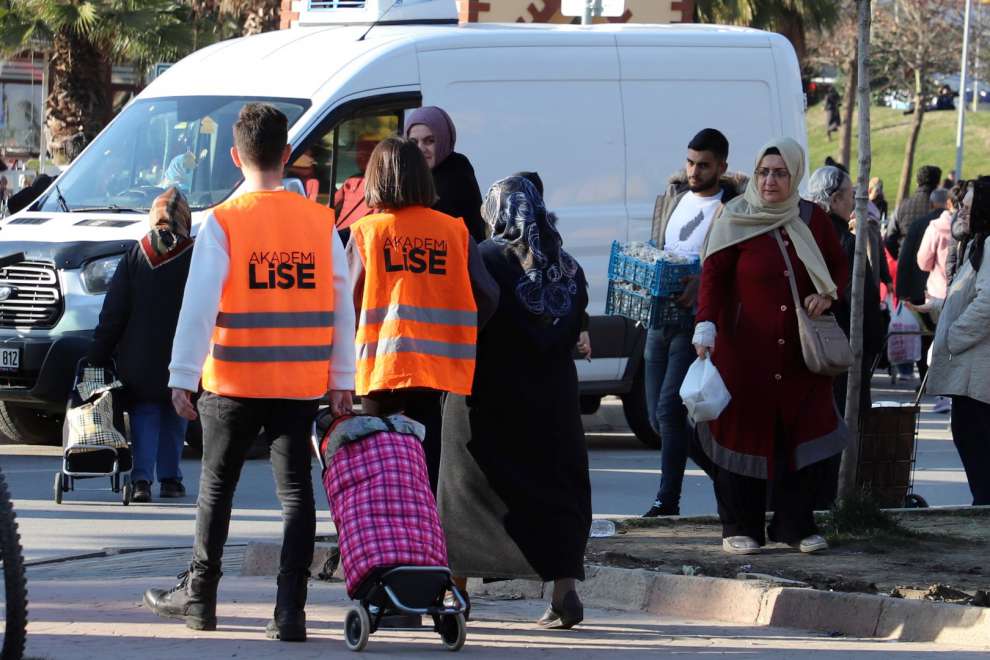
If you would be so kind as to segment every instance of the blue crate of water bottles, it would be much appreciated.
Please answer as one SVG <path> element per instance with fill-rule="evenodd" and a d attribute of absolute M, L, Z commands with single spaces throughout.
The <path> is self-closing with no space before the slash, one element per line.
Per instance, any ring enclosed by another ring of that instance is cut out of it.
<path fill-rule="evenodd" d="M 672 257 L 658 250 L 651 244 L 633 244 L 623 245 L 614 240 L 611 249 L 608 272 L 609 281 L 629 282 L 643 289 L 652 296 L 667 297 L 683 292 L 685 278 L 700 274 L 700 262 L 699 258 L 679 257 Z M 626 253 L 627 249 L 635 250 L 639 255 Z"/>
<path fill-rule="evenodd" d="M 644 290 L 635 290 L 635 285 L 626 282 L 610 281 L 608 286 L 605 311 L 606 315 L 620 315 L 631 319 L 648 328 L 654 328 L 657 321 L 656 312 L 658 305 L 658 299 Z"/>

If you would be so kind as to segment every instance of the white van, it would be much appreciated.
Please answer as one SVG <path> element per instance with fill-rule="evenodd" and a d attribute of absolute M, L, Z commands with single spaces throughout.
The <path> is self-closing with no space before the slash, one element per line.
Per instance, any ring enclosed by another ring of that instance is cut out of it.
<path fill-rule="evenodd" d="M 594 360 L 578 360 L 584 410 L 592 413 L 603 395 L 622 395 L 629 426 L 648 445 L 659 441 L 647 423 L 643 390 L 642 329 L 619 317 L 603 317 L 610 242 L 648 239 L 654 202 L 672 172 L 681 167 L 689 139 L 701 128 L 717 127 L 731 142 L 730 167 L 749 169 L 757 148 L 772 136 L 789 135 L 805 143 L 804 102 L 796 56 L 784 37 L 760 31 L 705 25 L 611 25 L 593 26 L 457 24 L 454 0 L 407 0 L 375 27 L 356 13 L 376 10 L 376 1 L 343 3 L 309 0 L 302 22 L 324 21 L 327 25 L 296 28 L 223 42 L 192 54 L 173 66 L 132 101 L 36 203 L 0 226 L 0 255 L 24 251 L 27 261 L 0 271 L 0 432 L 28 443 L 54 442 L 76 359 L 84 354 L 109 281 L 122 254 L 147 231 L 146 210 L 167 182 L 176 181 L 186 190 L 198 222 L 205 210 L 237 193 L 241 180 L 228 155 L 234 119 L 245 101 L 262 100 L 276 104 L 289 116 L 293 157 L 286 176 L 297 177 L 321 203 L 332 203 L 334 190 L 356 172 L 357 144 L 401 131 L 405 112 L 422 105 L 439 105 L 449 112 L 458 128 L 457 150 L 472 160 L 483 194 L 493 181 L 520 170 L 537 170 L 545 183 L 548 206 L 557 213 L 566 248 L 580 261 L 589 277 Z"/>

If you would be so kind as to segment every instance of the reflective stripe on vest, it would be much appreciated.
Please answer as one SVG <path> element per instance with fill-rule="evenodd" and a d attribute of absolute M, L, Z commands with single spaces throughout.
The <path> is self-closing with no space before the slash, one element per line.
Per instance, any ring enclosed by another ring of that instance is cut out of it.
<path fill-rule="evenodd" d="M 454 359 L 475 359 L 476 344 L 463 344 L 405 337 L 394 337 L 371 343 L 357 344 L 357 359 L 365 359 L 398 353 L 417 353 Z"/>
<path fill-rule="evenodd" d="M 357 394 L 362 395 L 375 391 L 411 388 L 428 388 L 461 394 L 470 394 L 474 371 L 477 335 L 477 311 L 468 270 L 468 233 L 462 221 L 424 207 L 408 207 L 393 213 L 369 215 L 352 225 L 352 241 L 364 264 L 365 282 L 356 338 L 357 367 L 356 376 Z"/>
<path fill-rule="evenodd" d="M 227 397 L 317 399 L 327 391 L 333 344 L 334 302 L 332 246 L 333 236 L 333 212 L 285 190 L 244 194 L 215 208 L 213 214 L 228 240 L 230 260 L 227 279 L 222 293 L 212 343 L 203 374 L 204 389 Z"/>
<path fill-rule="evenodd" d="M 319 328 L 333 326 L 335 314 L 331 311 L 320 311 L 318 312 L 258 312 L 232 313 L 222 312 L 218 314 L 216 325 L 220 327 L 234 329 L 293 328 Z"/>
<path fill-rule="evenodd" d="M 407 320 L 440 325 L 477 327 L 477 312 L 468 310 L 464 311 L 441 308 L 422 307 L 398 304 L 387 307 L 376 308 L 369 310 L 362 310 L 359 319 L 359 325 L 370 325 L 393 321 Z"/>

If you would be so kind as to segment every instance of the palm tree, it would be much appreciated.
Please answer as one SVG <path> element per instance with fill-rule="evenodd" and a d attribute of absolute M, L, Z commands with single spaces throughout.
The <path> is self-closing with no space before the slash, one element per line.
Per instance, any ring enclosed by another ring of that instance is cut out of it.
<path fill-rule="evenodd" d="M 695 4 L 695 21 L 702 22 L 742 25 L 776 31 L 787 37 L 793 45 L 801 62 L 804 62 L 807 52 L 805 33 L 806 29 L 818 30 L 831 26 L 838 16 L 837 3 L 833 0 L 697 0 Z"/>
<path fill-rule="evenodd" d="M 190 50 L 193 43 L 190 6 L 176 0 L 0 0 L 0 56 L 14 56 L 22 53 L 44 51 L 50 54 L 50 91 L 47 99 L 46 128 L 52 153 L 58 159 L 71 159 L 80 147 L 91 141 L 111 118 L 112 102 L 110 83 L 113 63 L 124 62 L 146 65 L 158 61 L 171 61 Z"/>

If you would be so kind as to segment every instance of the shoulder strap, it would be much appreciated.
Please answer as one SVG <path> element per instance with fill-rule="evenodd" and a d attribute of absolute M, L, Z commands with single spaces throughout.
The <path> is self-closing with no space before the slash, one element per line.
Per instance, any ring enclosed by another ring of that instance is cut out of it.
<path fill-rule="evenodd" d="M 815 206 L 812 202 L 803 199 L 799 201 L 799 211 L 801 220 L 806 225 L 810 225 L 811 220 Z"/>
<path fill-rule="evenodd" d="M 795 311 L 801 308 L 800 298 L 798 293 L 795 276 L 789 254 L 785 246 L 779 229 L 775 229 L 773 233 L 784 259 L 787 269 L 789 283 L 795 307 Z"/>

